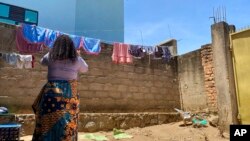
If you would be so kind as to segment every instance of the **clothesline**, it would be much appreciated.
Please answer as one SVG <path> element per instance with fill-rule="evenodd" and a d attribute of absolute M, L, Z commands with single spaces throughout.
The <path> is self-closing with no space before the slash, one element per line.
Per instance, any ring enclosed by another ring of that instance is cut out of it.
<path fill-rule="evenodd" d="M 114 63 L 132 63 L 134 59 L 142 59 L 146 54 L 149 55 L 149 65 L 152 59 L 162 59 L 166 61 L 170 61 L 171 55 L 168 46 L 153 46 L 137 45 L 110 41 L 98 39 L 75 35 L 69 34 L 63 32 L 52 30 L 34 25 L 22 24 L 21 26 L 17 26 L 15 30 L 16 30 L 16 46 L 19 53 L 30 54 L 38 52 L 43 50 L 44 46 L 52 48 L 54 42 L 59 35 L 64 34 L 68 35 L 73 41 L 77 49 L 78 48 L 83 47 L 83 48 L 87 54 L 93 54 L 98 55 L 101 50 L 101 43 L 111 45 L 113 46 L 113 52 L 111 58 Z M 4 59 L 8 63 L 17 67 L 18 68 L 34 68 L 34 59 L 35 59 L 33 55 L 23 55 L 15 53 L 8 53 L 0 52 L 0 58 Z"/>
<path fill-rule="evenodd" d="M 99 40 L 100 40 L 101 43 L 112 45 L 116 42 L 118 41 L 111 41 L 100 39 L 96 39 Z M 49 29 L 47 30 L 55 31 L 65 34 L 69 35 L 78 36 L 80 35 L 76 35 L 70 34 L 56 30 L 53 30 Z M 108 30 L 103 29 L 105 30 L 97 30 L 96 31 L 118 31 L 113 29 L 112 30 L 110 29 L 111 30 L 107 29 Z M 131 43 L 127 43 L 125 44 L 136 45 L 141 45 L 143 44 Z M 86 30 L 77 30 L 76 32 L 81 31 L 86 31 Z M 32 25 L 32 26 L 39 27 L 41 26 Z M 67 32 L 71 32 L 71 30 L 66 30 Z M 166 46 L 162 46 L 158 45 L 156 46 L 164 47 Z M 27 24 L 21 24 L 24 25 L 29 25 Z M 145 45 L 148 46 L 153 46 L 151 45 Z M 87 31 L 92 31 L 88 29 Z M 20 27 L 18 24 L 17 27 Z M 45 29 L 46 29 L 48 28 L 43 28 Z M 8 28 L 10 27 L 5 27 Z M 93 31 L 95 31 L 95 30 L 92 30 Z M 44 27 L 40 27 L 42 28 Z"/>
<path fill-rule="evenodd" d="M 83 48 L 87 54 L 91 54 L 98 55 L 101 50 L 101 44 L 105 44 L 112 45 L 113 47 L 112 61 L 116 63 L 133 63 L 133 58 L 138 59 L 144 58 L 146 54 L 149 55 L 149 63 L 151 59 L 161 59 L 169 61 L 171 57 L 171 54 L 169 50 L 169 46 L 158 46 L 160 45 L 153 46 L 137 45 L 118 42 L 109 41 L 98 39 L 81 36 L 75 35 L 70 34 L 33 25 L 26 24 L 22 24 L 16 28 L 16 42 L 17 50 L 21 53 L 35 53 L 43 50 L 43 46 L 44 47 L 52 48 L 54 42 L 59 35 L 64 34 L 68 35 L 73 41 L 77 49 Z"/>
<path fill-rule="evenodd" d="M 169 61 L 171 54 L 167 46 L 155 46 L 135 45 L 118 42 L 105 41 L 105 40 L 98 39 L 75 35 L 69 34 L 62 32 L 49 29 L 33 25 L 26 24 L 22 24 L 21 26 L 17 28 L 17 40 L 23 38 L 23 40 L 27 42 L 31 42 L 31 45 L 38 45 L 43 44 L 50 48 L 52 48 L 53 45 L 56 39 L 59 35 L 65 34 L 69 36 L 71 38 L 75 45 L 75 47 L 79 49 L 79 48 L 83 47 L 83 48 L 87 54 L 93 54 L 97 55 L 100 53 L 101 49 L 100 43 L 106 43 L 113 44 L 113 53 L 112 58 L 114 62 L 119 63 L 130 63 L 132 62 L 132 58 L 131 56 L 142 58 L 142 56 L 143 58 L 145 53 L 150 54 L 154 56 L 153 58 L 163 58 Z M 20 40 L 17 44 L 21 44 Z M 20 45 L 19 47 L 18 45 L 19 49 L 21 49 Z"/>
<path fill-rule="evenodd" d="M 38 26 L 33 25 L 29 25 L 29 26 L 33 26 L 34 27 L 46 29 L 52 32 L 55 31 L 53 32 L 57 32 L 71 36 L 80 37 L 88 38 L 98 40 L 103 43 L 112 44 L 116 43 L 117 42 L 122 43 L 118 41 L 109 41 L 100 39 L 90 38 L 92 37 L 87 37 L 76 35 L 70 34 L 56 30 L 53 30 Z M 141 44 L 136 44 L 126 43 L 125 44 L 135 45 L 139 45 Z M 26 26 L 29 24 L 23 24 L 22 25 Z M 148 46 L 152 46 L 150 45 L 145 45 Z"/>

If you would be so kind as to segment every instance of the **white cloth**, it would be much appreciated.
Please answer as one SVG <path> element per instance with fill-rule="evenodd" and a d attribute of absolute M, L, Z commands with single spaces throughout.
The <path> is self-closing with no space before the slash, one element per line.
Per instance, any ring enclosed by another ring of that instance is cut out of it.
<path fill-rule="evenodd" d="M 155 46 L 143 46 L 142 49 L 143 47 L 143 51 L 147 53 L 148 55 L 152 55 L 155 51 Z"/>
<path fill-rule="evenodd" d="M 32 68 L 32 55 L 18 55 L 18 61 L 17 59 L 16 67 L 21 69 L 26 68 L 27 69 L 28 68 Z"/>

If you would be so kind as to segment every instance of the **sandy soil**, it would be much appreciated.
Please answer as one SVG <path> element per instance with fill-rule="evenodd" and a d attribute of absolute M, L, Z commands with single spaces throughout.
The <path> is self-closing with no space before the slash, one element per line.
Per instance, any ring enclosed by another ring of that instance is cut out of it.
<path fill-rule="evenodd" d="M 167 124 L 153 126 L 142 128 L 134 128 L 123 131 L 128 134 L 133 136 L 133 138 L 129 139 L 121 139 L 121 141 L 229 141 L 229 139 L 223 138 L 220 136 L 219 131 L 218 129 L 209 125 L 207 127 L 195 128 L 191 125 L 187 126 L 183 126 L 182 122 L 177 122 L 173 123 Z M 113 132 L 96 132 L 92 134 L 102 135 L 106 135 L 106 136 L 109 140 L 110 141 L 117 141 L 112 137 Z M 92 141 L 90 140 L 82 139 L 84 134 L 88 134 L 89 133 L 80 132 L 79 135 L 79 141 Z M 20 139 L 26 141 L 30 141 L 32 137 L 33 136 L 25 136 Z"/>

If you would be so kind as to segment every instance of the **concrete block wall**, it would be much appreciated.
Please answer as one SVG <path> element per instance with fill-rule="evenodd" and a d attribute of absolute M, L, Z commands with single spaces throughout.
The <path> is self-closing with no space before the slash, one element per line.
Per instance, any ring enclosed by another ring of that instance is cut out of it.
<path fill-rule="evenodd" d="M 112 131 L 114 127 L 115 128 L 120 129 L 127 129 L 135 127 L 143 127 L 155 125 L 159 124 L 163 124 L 180 121 L 181 120 L 181 116 L 177 113 L 173 113 L 153 112 L 155 113 L 149 112 L 151 113 L 81 113 L 80 115 L 78 127 L 78 131 L 81 132 L 86 132 L 107 131 Z M 18 114 L 14 116 L 4 117 L 0 116 L 0 123 L 16 122 L 22 124 L 21 133 L 22 136 L 26 135 L 30 135 L 33 134 L 35 126 L 35 115 L 33 114 Z"/>
<path fill-rule="evenodd" d="M 81 108 L 88 112 L 117 112 L 121 111 L 126 112 L 139 112 L 150 111 L 152 112 L 159 111 L 165 112 L 172 111 L 175 106 L 179 107 L 180 102 L 178 89 L 177 74 L 171 65 L 175 65 L 173 60 L 172 64 L 166 65 L 160 60 L 152 60 L 150 65 L 147 57 L 142 60 L 134 60 L 134 63 L 130 65 L 116 64 L 112 63 L 111 59 L 112 51 L 112 47 L 104 47 L 100 55 L 96 56 L 84 56 L 89 66 L 89 73 L 80 76 L 79 86 L 79 90 L 81 99 Z"/>
<path fill-rule="evenodd" d="M 205 89 L 204 85 L 205 85 L 204 73 L 204 69 L 202 65 L 201 50 L 202 49 L 199 49 L 194 51 L 178 56 L 178 67 L 179 81 L 182 105 L 182 109 L 186 111 L 190 111 L 194 112 L 202 110 L 207 108 L 207 97 L 205 93 Z"/>

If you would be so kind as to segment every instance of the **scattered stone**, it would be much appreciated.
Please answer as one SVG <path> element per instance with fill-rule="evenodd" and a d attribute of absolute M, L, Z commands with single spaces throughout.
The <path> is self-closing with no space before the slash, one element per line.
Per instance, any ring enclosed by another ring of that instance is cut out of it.
<path fill-rule="evenodd" d="M 218 127 L 218 125 L 219 117 L 214 115 L 211 115 L 208 119 L 210 125 L 214 127 Z"/>
<path fill-rule="evenodd" d="M 120 124 L 121 129 L 128 129 L 128 125 L 124 122 L 122 122 L 121 126 Z"/>
<path fill-rule="evenodd" d="M 91 122 L 93 121 L 89 122 L 85 125 L 85 128 L 90 132 L 96 131 L 97 129 L 95 122 Z"/>
<path fill-rule="evenodd" d="M 156 119 L 151 119 L 150 122 L 153 126 L 154 125 L 158 123 L 158 120 Z"/>
<path fill-rule="evenodd" d="M 165 123 L 166 119 L 167 119 L 166 116 L 162 115 L 158 115 L 158 123 L 161 124 Z"/>

